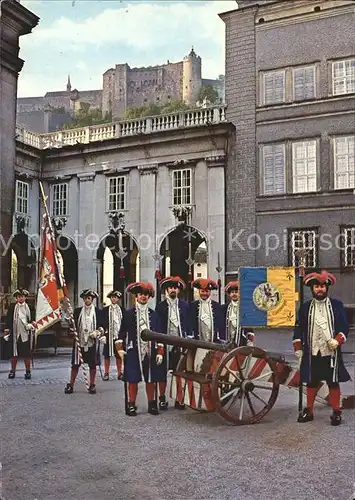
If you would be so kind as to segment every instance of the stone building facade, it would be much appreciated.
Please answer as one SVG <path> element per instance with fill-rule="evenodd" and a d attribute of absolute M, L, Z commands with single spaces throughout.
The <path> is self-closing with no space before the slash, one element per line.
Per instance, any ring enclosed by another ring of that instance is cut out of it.
<path fill-rule="evenodd" d="M 226 27 L 226 86 L 227 120 L 236 125 L 236 156 L 232 169 L 226 173 L 227 232 L 227 270 L 232 276 L 240 266 L 299 265 L 300 250 L 307 250 L 307 269 L 326 268 L 339 278 L 333 293 L 351 307 L 355 307 L 355 225 L 354 136 L 355 125 L 354 102 L 355 91 L 354 2 L 347 0 L 284 0 L 278 1 L 238 2 L 239 9 L 221 15 Z"/>
<path fill-rule="evenodd" d="M 40 19 L 15 0 L 1 0 L 0 5 L 0 116 L 0 223 L 1 247 L 0 270 L 0 297 L 9 291 L 10 279 L 10 260 L 4 249 L 11 240 L 12 230 L 12 222 L 15 179 L 15 171 L 14 167 L 16 154 L 15 129 L 17 85 L 18 75 L 23 66 L 24 62 L 19 56 L 19 42 L 20 36 L 29 34 L 36 25 Z M 0 319 L 2 314 L 2 305 L 0 301 Z"/>
<path fill-rule="evenodd" d="M 218 261 L 224 266 L 225 256 L 225 205 L 224 201 L 225 173 L 234 144 L 233 127 L 226 123 L 224 106 L 200 110 L 61 132 L 53 134 L 40 135 L 18 130 L 16 170 L 16 203 L 13 221 L 14 242 L 22 249 L 14 248 L 18 264 L 17 284 L 26 283 L 34 292 L 40 223 L 39 179 L 43 183 L 54 225 L 58 232 L 58 244 L 62 256 L 67 284 L 74 304 L 78 303 L 78 293 L 81 289 L 91 287 L 99 291 L 101 301 L 105 301 L 104 291 L 110 286 L 123 290 L 129 282 L 139 279 L 155 282 L 159 275 L 179 274 L 187 281 L 197 277 L 202 270 L 216 280 Z M 111 281 L 103 283 L 108 269 L 111 273 Z M 131 298 L 125 296 L 126 305 Z"/>

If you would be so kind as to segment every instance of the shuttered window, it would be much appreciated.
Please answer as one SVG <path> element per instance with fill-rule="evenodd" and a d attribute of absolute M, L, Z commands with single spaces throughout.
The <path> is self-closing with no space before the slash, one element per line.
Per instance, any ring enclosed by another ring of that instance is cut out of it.
<path fill-rule="evenodd" d="M 285 193 L 285 144 L 273 144 L 271 145 L 264 145 L 262 148 L 262 160 L 263 182 L 263 194 L 266 195 L 281 194 Z"/>
<path fill-rule="evenodd" d="M 355 172 L 354 159 L 355 139 L 355 135 L 349 136 L 337 137 L 333 139 L 334 159 L 334 189 L 350 189 L 355 187 Z"/>
<path fill-rule="evenodd" d="M 293 68 L 293 92 L 295 101 L 299 101 L 311 99 L 315 98 L 316 94 L 315 89 L 316 75 L 314 66 L 306 66 L 308 67 Z"/>
<path fill-rule="evenodd" d="M 285 70 L 281 70 L 279 71 L 275 71 L 267 72 L 263 74 L 263 104 L 265 105 L 281 103 L 285 102 Z"/>
<path fill-rule="evenodd" d="M 293 188 L 293 193 L 309 192 L 313 192 L 317 190 L 317 140 L 310 140 L 308 141 L 304 141 L 294 142 L 292 145 L 292 166 Z"/>
<path fill-rule="evenodd" d="M 336 61 L 332 63 L 332 85 L 333 95 L 339 95 L 351 93 L 355 93 L 355 59 L 348 59 L 350 60 Z"/>

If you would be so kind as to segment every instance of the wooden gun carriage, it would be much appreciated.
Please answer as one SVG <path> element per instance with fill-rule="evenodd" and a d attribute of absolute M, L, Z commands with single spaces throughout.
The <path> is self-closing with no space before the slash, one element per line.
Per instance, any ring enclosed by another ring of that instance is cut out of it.
<path fill-rule="evenodd" d="M 251 424 L 260 421 L 271 409 L 275 403 L 279 392 L 280 384 L 297 389 L 299 385 L 299 371 L 291 366 L 282 355 L 267 352 L 257 347 L 235 347 L 229 344 L 211 343 L 189 338 L 182 338 L 145 330 L 141 334 L 143 340 L 155 341 L 167 345 L 176 346 L 181 349 L 181 357 L 176 369 L 172 374 L 170 393 L 171 397 L 195 410 L 203 412 L 217 412 L 223 419 L 235 425 Z M 326 404 L 326 397 L 327 393 L 323 391 L 317 399 Z"/>

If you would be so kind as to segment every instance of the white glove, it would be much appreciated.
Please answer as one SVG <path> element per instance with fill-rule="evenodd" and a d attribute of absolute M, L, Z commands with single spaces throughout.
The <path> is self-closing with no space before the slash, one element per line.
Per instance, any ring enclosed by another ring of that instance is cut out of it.
<path fill-rule="evenodd" d="M 102 335 L 105 333 L 103 328 L 101 327 L 100 326 L 97 330 L 101 336 Z"/>
<path fill-rule="evenodd" d="M 26 326 L 26 330 L 29 331 L 33 330 L 34 328 L 34 326 L 30 323 L 29 322 Z"/>
<path fill-rule="evenodd" d="M 106 336 L 101 336 L 99 339 L 102 344 L 105 345 L 107 343 L 107 339 Z"/>
<path fill-rule="evenodd" d="M 8 341 L 10 337 L 10 334 L 6 334 L 8 335 L 4 335 L 3 339 L 6 341 Z"/>
<path fill-rule="evenodd" d="M 123 360 L 125 355 L 127 354 L 126 351 L 125 351 L 121 349 L 117 351 L 117 353 L 122 360 Z"/>
<path fill-rule="evenodd" d="M 335 339 L 332 339 L 328 340 L 327 344 L 329 348 L 331 351 L 335 351 L 338 347 L 339 346 L 339 342 Z"/>
<path fill-rule="evenodd" d="M 156 364 L 159 365 L 162 363 L 163 359 L 163 355 L 159 354 L 157 354 L 156 357 Z"/>
<path fill-rule="evenodd" d="M 296 349 L 295 354 L 298 359 L 298 368 L 300 368 L 303 355 L 303 350 L 297 350 Z"/>
<path fill-rule="evenodd" d="M 254 345 L 253 341 L 249 340 L 248 340 L 246 344 L 248 346 L 253 347 Z"/>
<path fill-rule="evenodd" d="M 117 353 L 122 360 L 124 359 L 124 357 L 127 353 L 122 348 L 123 344 L 122 340 L 116 340 L 115 342 L 115 346 Z"/>

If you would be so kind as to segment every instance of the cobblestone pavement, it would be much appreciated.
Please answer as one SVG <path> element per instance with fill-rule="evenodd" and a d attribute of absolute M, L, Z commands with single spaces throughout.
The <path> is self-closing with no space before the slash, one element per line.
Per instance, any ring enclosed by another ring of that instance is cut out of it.
<path fill-rule="evenodd" d="M 87 395 L 83 382 L 79 380 L 72 395 L 65 395 L 63 391 L 68 376 L 70 359 L 69 354 L 61 354 L 55 357 L 35 359 L 32 381 L 24 381 L 24 366 L 20 366 L 15 380 L 7 380 L 8 364 L 2 361 L 0 365 L 2 486 L 1 500 L 121 500 L 136 499 L 181 500 L 345 500 L 352 498 L 352 486 L 354 470 L 354 411 L 343 411 L 343 425 L 336 428 L 329 425 L 330 408 L 317 403 L 314 423 L 297 424 L 297 391 L 282 387 L 274 407 L 259 424 L 240 427 L 229 426 L 215 414 L 201 414 L 188 409 L 181 411 L 170 409 L 165 413 L 155 417 L 146 413 L 146 401 L 142 387 L 138 399 L 139 415 L 135 418 L 127 418 L 123 412 L 123 384 L 117 381 L 114 368 L 109 382 L 97 381 L 97 395 Z M 353 375 L 354 369 L 354 355 L 349 352 L 344 358 Z M 270 339 L 259 335 L 258 345 L 271 344 L 272 351 L 278 350 Z M 353 383 L 342 385 L 343 394 L 354 394 Z M 289 339 L 286 339 L 281 351 L 288 355 Z"/>

